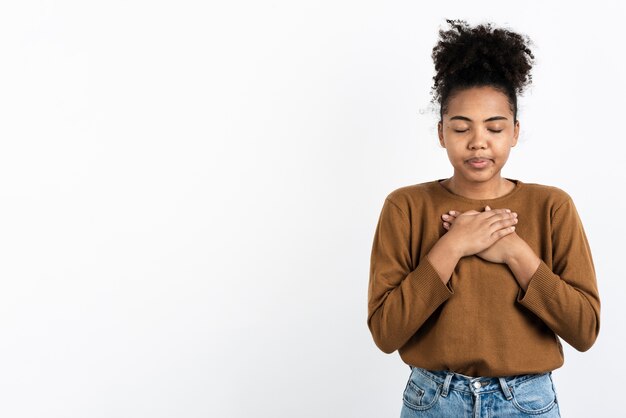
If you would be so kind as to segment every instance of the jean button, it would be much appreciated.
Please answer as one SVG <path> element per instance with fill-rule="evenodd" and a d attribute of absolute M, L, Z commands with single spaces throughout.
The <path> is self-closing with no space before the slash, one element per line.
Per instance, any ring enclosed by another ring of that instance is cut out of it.
<path fill-rule="evenodd" d="M 477 381 L 473 382 L 473 384 L 474 388 L 478 389 L 479 388 L 482 386 L 480 382 L 478 381 Z"/>

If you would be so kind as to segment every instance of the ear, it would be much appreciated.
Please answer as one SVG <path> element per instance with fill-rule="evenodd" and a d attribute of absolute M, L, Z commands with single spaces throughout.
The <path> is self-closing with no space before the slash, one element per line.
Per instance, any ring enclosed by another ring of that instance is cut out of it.
<path fill-rule="evenodd" d="M 441 147 L 446 148 L 443 135 L 443 125 L 442 121 L 439 121 L 438 124 L 438 136 Z"/>
<path fill-rule="evenodd" d="M 518 119 L 515 124 L 514 128 L 514 132 L 512 144 L 512 145 L 510 146 L 515 147 L 518 141 L 519 134 L 520 128 L 520 124 L 519 119 Z"/>

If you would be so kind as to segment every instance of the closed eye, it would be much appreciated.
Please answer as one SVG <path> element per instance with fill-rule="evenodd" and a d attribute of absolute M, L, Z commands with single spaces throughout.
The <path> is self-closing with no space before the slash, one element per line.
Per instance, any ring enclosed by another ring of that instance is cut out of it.
<path fill-rule="evenodd" d="M 454 130 L 454 132 L 461 133 L 466 132 L 469 130 L 467 129 L 465 130 Z M 504 130 L 488 130 L 491 132 L 495 133 L 499 133 L 503 131 Z"/>

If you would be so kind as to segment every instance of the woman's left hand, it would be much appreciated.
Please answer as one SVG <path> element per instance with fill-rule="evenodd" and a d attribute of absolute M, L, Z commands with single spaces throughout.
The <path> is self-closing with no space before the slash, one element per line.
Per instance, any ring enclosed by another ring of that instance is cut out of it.
<path fill-rule="evenodd" d="M 501 238 L 492 245 L 484 250 L 475 254 L 478 256 L 487 261 L 495 263 L 507 263 L 507 259 L 512 255 L 522 240 L 515 231 Z M 446 230 L 450 230 L 450 226 L 461 212 L 455 211 L 451 211 L 442 215 L 443 225 Z M 484 210 L 492 210 L 488 205 Z M 515 216 L 517 214 L 513 212 Z"/>

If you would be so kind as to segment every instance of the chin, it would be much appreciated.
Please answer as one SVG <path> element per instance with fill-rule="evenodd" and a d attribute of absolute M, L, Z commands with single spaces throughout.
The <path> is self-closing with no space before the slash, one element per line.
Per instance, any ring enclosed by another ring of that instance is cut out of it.
<path fill-rule="evenodd" d="M 474 181 L 482 182 L 490 180 L 495 177 L 497 177 L 497 170 L 495 173 L 494 171 L 484 172 L 480 171 L 476 172 L 470 172 L 464 171 L 464 176 L 467 180 Z"/>

